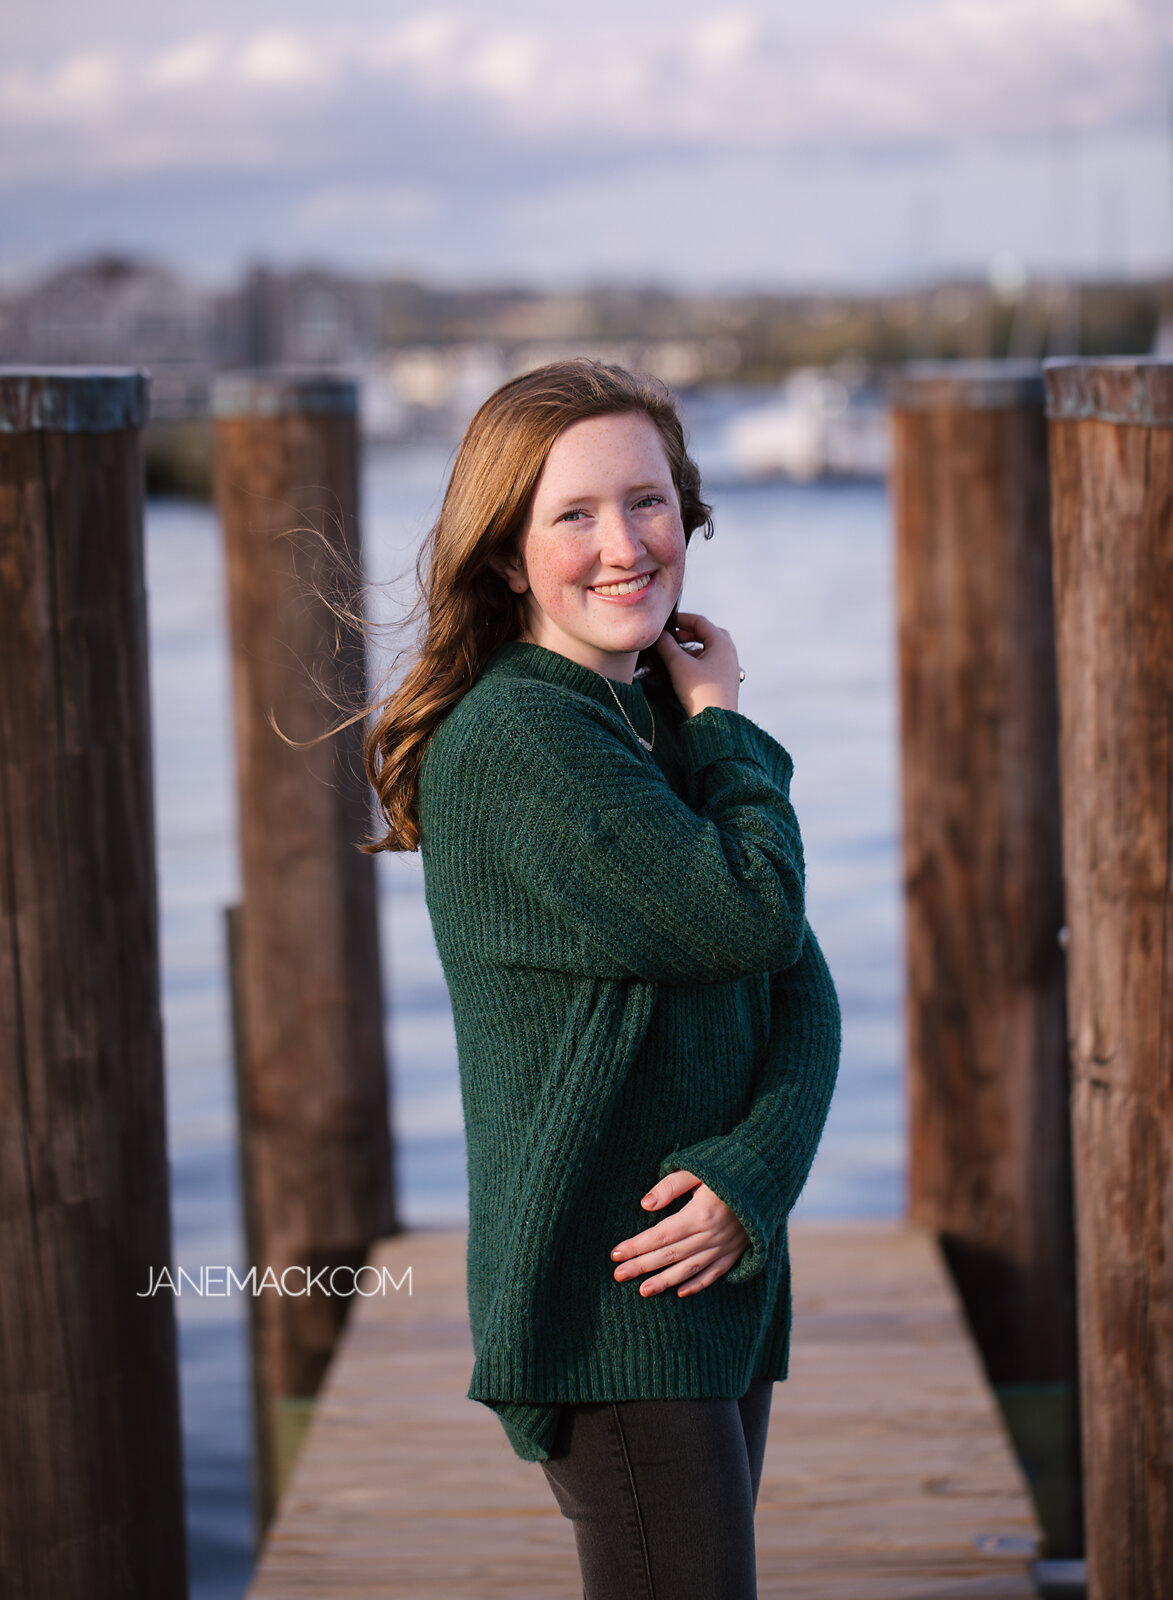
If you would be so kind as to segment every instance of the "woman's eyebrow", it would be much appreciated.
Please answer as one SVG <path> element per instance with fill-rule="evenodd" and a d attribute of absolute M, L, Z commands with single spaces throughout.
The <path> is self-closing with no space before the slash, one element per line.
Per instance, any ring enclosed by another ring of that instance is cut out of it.
<path fill-rule="evenodd" d="M 662 492 L 668 485 L 668 480 L 652 480 L 627 486 L 620 491 L 623 496 L 651 491 Z M 553 504 L 561 509 L 598 499 L 599 495 L 593 491 L 585 491 L 581 493 L 563 497 Z"/>

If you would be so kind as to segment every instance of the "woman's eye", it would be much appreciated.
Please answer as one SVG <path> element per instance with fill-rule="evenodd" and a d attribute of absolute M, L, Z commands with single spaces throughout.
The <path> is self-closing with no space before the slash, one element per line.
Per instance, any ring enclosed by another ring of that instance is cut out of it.
<path fill-rule="evenodd" d="M 642 498 L 635 503 L 637 508 L 648 505 L 661 504 L 665 504 L 665 496 L 657 494 L 652 494 Z"/>
<path fill-rule="evenodd" d="M 585 513 L 579 510 L 573 510 L 562 514 L 555 520 L 558 522 L 569 521 L 583 517 Z"/>

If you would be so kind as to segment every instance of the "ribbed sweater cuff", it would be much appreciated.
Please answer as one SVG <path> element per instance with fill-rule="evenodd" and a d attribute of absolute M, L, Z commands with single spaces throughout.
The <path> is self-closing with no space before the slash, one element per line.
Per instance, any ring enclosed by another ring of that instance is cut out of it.
<path fill-rule="evenodd" d="M 785 788 L 792 776 L 793 762 L 788 752 L 763 729 L 739 712 L 720 707 L 707 707 L 681 723 L 679 734 L 689 766 L 694 770 L 724 759 L 749 759 L 765 767 L 779 787 Z"/>
<path fill-rule="evenodd" d="M 751 1242 L 722 1281 L 733 1286 L 754 1276 L 764 1265 L 780 1226 L 786 1219 L 786 1206 L 770 1169 L 754 1148 L 733 1134 L 715 1136 L 669 1154 L 660 1165 L 659 1179 L 678 1169 L 694 1173 L 738 1216 Z"/>

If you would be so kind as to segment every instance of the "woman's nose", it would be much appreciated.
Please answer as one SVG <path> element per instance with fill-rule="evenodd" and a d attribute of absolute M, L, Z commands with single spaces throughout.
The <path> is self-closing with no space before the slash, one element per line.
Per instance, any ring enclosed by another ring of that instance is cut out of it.
<path fill-rule="evenodd" d="M 646 549 L 637 529 L 631 524 L 623 511 L 615 511 L 604 518 L 600 534 L 599 555 L 601 560 L 608 565 L 620 568 L 631 568 Z"/>

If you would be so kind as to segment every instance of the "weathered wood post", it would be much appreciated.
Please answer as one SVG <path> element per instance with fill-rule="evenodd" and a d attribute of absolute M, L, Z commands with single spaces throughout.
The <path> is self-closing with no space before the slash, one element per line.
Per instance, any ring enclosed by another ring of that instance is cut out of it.
<path fill-rule="evenodd" d="M 143 577 L 141 428 L 146 419 L 147 379 L 139 372 L 0 368 L 0 1136 L 0 1592 L 14 1600 L 144 1600 L 187 1594 L 174 1296 L 148 1289 L 172 1264 L 160 1007 L 146 613 Z"/>
<path fill-rule="evenodd" d="M 281 740 L 269 718 L 292 740 L 313 740 L 339 719 L 312 675 L 338 696 L 360 698 L 365 685 L 364 639 L 339 622 L 322 595 L 337 592 L 332 551 L 359 564 L 357 392 L 350 380 L 277 371 L 223 375 L 214 388 L 217 498 L 225 534 L 236 705 L 236 744 L 243 897 L 234 932 L 241 1146 L 249 1255 L 259 1277 L 293 1268 L 282 1295 L 271 1288 L 252 1297 L 260 1522 L 267 1526 L 349 1304 L 352 1270 L 361 1266 L 372 1239 L 396 1231 L 373 859 L 357 848 L 371 833 L 371 812 L 360 757 L 361 726 L 302 750 Z"/>
<path fill-rule="evenodd" d="M 1036 364 L 926 363 L 905 369 L 892 385 L 902 735 L 910 1125 L 909 1214 L 938 1231 L 993 1382 L 1074 1381 L 1076 1358 L 1063 956 L 1059 941 L 1063 914 L 1046 439 L 1041 370 Z"/>
<path fill-rule="evenodd" d="M 1167 1600 L 1173 1589 L 1173 786 L 1173 362 L 1131 359 L 1046 364 L 1052 483 L 1068 948 L 1074 1172 L 1078 1239 L 1080 1360 L 1089 1600 Z"/>

